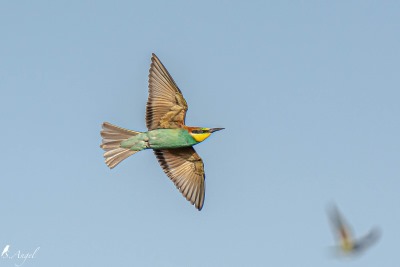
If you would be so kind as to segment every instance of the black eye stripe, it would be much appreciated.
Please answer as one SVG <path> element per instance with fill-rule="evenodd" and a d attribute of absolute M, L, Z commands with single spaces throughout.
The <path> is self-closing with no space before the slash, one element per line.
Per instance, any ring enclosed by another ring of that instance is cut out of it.
<path fill-rule="evenodd" d="M 192 130 L 192 133 L 196 134 L 209 133 L 209 130 L 195 129 L 196 130 Z"/>

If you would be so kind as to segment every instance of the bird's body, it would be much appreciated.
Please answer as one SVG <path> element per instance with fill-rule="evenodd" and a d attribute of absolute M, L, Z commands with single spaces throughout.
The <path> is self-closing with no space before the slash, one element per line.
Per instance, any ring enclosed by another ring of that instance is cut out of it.
<path fill-rule="evenodd" d="M 158 58 L 153 53 L 149 77 L 149 96 L 146 109 L 146 123 L 148 130 L 147 132 L 139 132 L 130 130 L 113 125 L 107 122 L 103 123 L 103 130 L 100 132 L 103 139 L 101 146 L 106 152 L 104 154 L 106 164 L 111 168 L 113 168 L 126 158 L 142 150 L 149 149 L 153 149 L 156 156 L 160 164 L 164 171 L 170 178 L 185 197 L 200 210 L 203 206 L 205 193 L 205 182 L 204 165 L 201 159 L 192 147 L 208 138 L 214 132 L 224 128 L 217 128 L 189 127 L 184 124 L 187 108 L 187 104 L 180 90 L 166 69 Z"/>
<path fill-rule="evenodd" d="M 126 148 L 137 151 L 145 149 L 172 149 L 192 146 L 199 143 L 186 129 L 182 128 L 177 128 L 175 129 L 157 129 L 146 132 L 140 133 L 122 142 L 121 143 L 121 147 Z"/>

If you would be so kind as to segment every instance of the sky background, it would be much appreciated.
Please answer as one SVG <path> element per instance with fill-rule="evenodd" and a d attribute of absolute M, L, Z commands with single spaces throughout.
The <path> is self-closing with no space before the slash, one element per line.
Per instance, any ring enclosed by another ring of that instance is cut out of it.
<path fill-rule="evenodd" d="M 311 266 L 399 266 L 400 218 L 400 2 L 396 1 L 166 1 L 21 1 L 0 2 L 0 121 L 1 125 L 0 184 L 0 251 L 8 244 L 11 252 L 31 252 L 40 247 L 34 259 L 28 259 L 23 266 L 158 266 L 162 267 Z M 145 131 L 148 71 L 152 52 L 156 53 L 174 78 L 188 103 L 187 126 L 226 127 L 195 148 L 205 163 L 207 189 L 204 208 L 200 213 L 185 200 L 163 172 L 151 150 L 137 153 L 112 170 L 105 165 L 99 132 L 103 121 L 139 131 Z M 328 203 L 336 203 L 359 237 L 377 225 L 383 233 L 379 242 L 360 257 L 349 259 L 332 258 L 331 247 L 335 243 L 326 212 Z M 13 266 L 21 261 L 0 258 L 0 266 Z"/>

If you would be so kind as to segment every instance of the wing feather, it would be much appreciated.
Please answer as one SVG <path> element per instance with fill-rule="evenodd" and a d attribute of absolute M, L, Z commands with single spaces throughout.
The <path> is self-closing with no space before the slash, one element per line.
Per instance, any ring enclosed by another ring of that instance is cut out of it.
<path fill-rule="evenodd" d="M 155 54 L 152 54 L 151 65 L 149 72 L 149 95 L 146 110 L 146 124 L 148 129 L 151 130 L 159 128 L 179 128 L 184 124 L 187 108 L 188 110 L 187 104 L 180 90 L 167 70 Z"/>
<path fill-rule="evenodd" d="M 167 175 L 174 183 L 177 188 L 187 200 L 194 204 L 197 209 L 201 210 L 204 204 L 205 186 L 205 178 L 203 161 L 192 147 L 187 147 L 185 148 L 162 150 L 154 150 L 156 156 L 162 168 Z"/>

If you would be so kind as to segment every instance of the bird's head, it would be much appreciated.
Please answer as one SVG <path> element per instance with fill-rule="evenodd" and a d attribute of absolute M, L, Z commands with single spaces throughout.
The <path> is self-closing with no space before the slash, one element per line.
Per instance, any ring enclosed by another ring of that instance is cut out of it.
<path fill-rule="evenodd" d="M 343 239 L 341 242 L 341 247 L 343 252 L 347 253 L 351 253 L 353 251 L 354 247 L 354 243 L 350 240 L 346 239 Z"/>
<path fill-rule="evenodd" d="M 187 127 L 187 129 L 189 133 L 197 142 L 201 142 L 203 141 L 211 135 L 211 133 L 221 130 L 225 129 L 223 128 L 211 128 L 193 127 Z"/>

